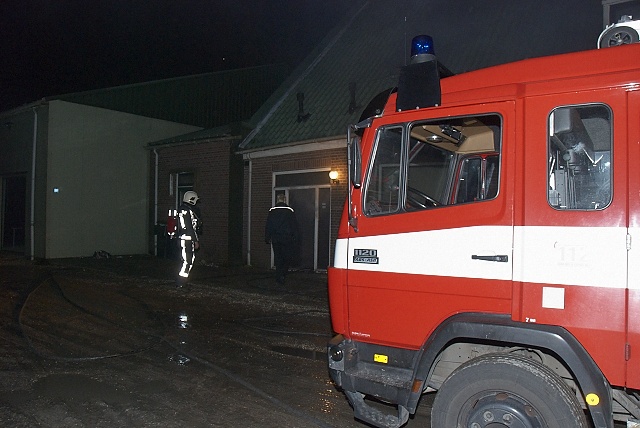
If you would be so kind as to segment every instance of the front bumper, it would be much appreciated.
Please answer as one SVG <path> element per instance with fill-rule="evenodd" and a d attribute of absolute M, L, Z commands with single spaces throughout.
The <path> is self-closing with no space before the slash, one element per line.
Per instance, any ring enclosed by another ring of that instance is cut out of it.
<path fill-rule="evenodd" d="M 392 428 L 402 426 L 408 419 L 410 412 L 406 405 L 412 393 L 420 394 L 422 383 L 418 383 L 417 392 L 413 378 L 413 371 L 411 367 L 413 352 L 411 351 L 363 343 L 345 339 L 341 334 L 331 340 L 328 345 L 328 364 L 330 376 L 337 386 L 343 389 L 353 408 L 355 417 L 380 428 Z M 364 400 L 366 394 L 388 403 L 397 405 L 397 415 L 385 414 L 367 404 Z M 386 364 L 377 361 L 386 359 Z"/>

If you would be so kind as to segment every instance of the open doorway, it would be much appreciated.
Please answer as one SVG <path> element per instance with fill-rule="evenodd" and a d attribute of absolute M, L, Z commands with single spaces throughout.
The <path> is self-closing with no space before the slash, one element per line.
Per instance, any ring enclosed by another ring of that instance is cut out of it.
<path fill-rule="evenodd" d="M 330 254 L 330 230 L 331 226 L 330 219 L 330 180 L 328 176 L 328 171 L 317 171 L 280 174 L 275 177 L 276 186 L 273 198 L 279 193 L 285 193 L 288 203 L 295 211 L 299 234 L 298 248 L 296 252 L 297 257 L 292 267 L 297 269 L 308 270 L 325 270 L 329 264 Z"/>
<path fill-rule="evenodd" d="M 24 252 L 26 228 L 26 176 L 12 176 L 2 178 L 2 249 L 16 251 Z"/>

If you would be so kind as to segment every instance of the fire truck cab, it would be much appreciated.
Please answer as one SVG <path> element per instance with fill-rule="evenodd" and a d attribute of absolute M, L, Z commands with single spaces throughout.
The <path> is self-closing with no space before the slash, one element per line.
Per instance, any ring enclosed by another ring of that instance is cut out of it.
<path fill-rule="evenodd" d="M 337 334 L 328 346 L 328 366 L 333 381 L 345 392 L 357 418 L 377 427 L 400 427 L 408 421 L 423 394 L 434 393 L 431 427 L 582 427 L 613 428 L 615 419 L 636 427 L 640 411 L 640 44 L 531 59 L 442 78 L 429 38 L 421 37 L 412 63 L 402 69 L 398 86 L 373 115 L 350 127 L 348 139 L 349 187 L 328 280 L 332 327 Z"/>

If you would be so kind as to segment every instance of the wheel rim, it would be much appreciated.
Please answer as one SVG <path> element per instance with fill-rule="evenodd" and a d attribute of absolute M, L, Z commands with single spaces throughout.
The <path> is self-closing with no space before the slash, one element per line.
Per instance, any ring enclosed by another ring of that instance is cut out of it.
<path fill-rule="evenodd" d="M 503 392 L 492 392 L 487 395 L 472 397 L 465 405 L 460 413 L 464 427 L 469 428 L 539 428 L 543 426 L 541 422 L 542 418 L 538 411 L 529 403 L 525 400 L 519 397 Z"/>
<path fill-rule="evenodd" d="M 609 40 L 609 46 L 619 46 L 624 44 L 628 44 L 632 43 L 632 39 L 630 34 L 628 32 L 622 31 L 621 32 L 617 32 L 611 35 L 610 39 Z"/>

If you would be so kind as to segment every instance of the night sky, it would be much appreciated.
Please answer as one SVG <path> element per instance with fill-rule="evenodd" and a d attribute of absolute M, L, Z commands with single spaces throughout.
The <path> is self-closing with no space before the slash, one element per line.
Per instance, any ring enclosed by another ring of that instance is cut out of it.
<path fill-rule="evenodd" d="M 340 0 L 51 0 L 0 0 L 0 112 L 49 96 L 167 78 L 275 63 L 297 64 L 348 13 L 350 1 Z"/>

